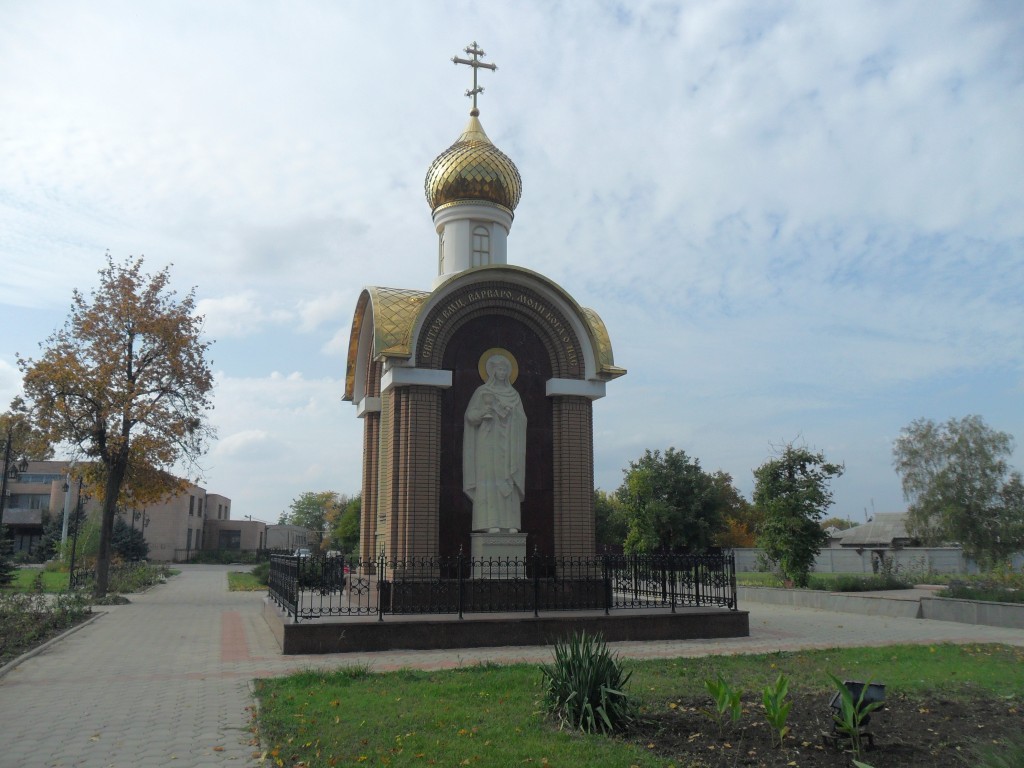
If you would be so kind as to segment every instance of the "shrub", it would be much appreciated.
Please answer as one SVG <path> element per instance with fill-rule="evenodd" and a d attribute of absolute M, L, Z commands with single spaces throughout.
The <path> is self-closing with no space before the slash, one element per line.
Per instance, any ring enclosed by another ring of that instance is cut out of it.
<path fill-rule="evenodd" d="M 251 571 L 252 574 L 261 584 L 268 585 L 269 582 L 270 562 L 262 562 L 255 566 Z"/>
<path fill-rule="evenodd" d="M 560 725 L 590 733 L 596 732 L 609 733 L 624 730 L 636 720 L 638 710 L 636 704 L 624 691 L 632 672 L 625 672 L 618 656 L 609 652 L 602 636 L 575 632 L 570 639 L 554 644 L 554 664 L 541 666 L 542 680 L 545 691 L 544 703 L 548 712 L 557 716 Z"/>
<path fill-rule="evenodd" d="M 863 576 L 842 574 L 831 578 L 811 577 L 808 587 L 813 590 L 818 590 L 840 592 L 861 592 L 906 589 L 911 589 L 913 585 L 896 575 L 867 575 Z"/>
<path fill-rule="evenodd" d="M 158 583 L 163 583 L 170 574 L 169 568 L 163 564 L 159 566 L 144 564 L 129 564 L 111 568 L 109 574 L 108 592 L 115 593 L 125 593 L 140 592 Z"/>
<path fill-rule="evenodd" d="M 0 593 L 0 665 L 84 619 L 90 612 L 90 606 L 83 595 L 76 593 L 62 593 L 55 596 L 47 596 L 40 592 Z"/>
<path fill-rule="evenodd" d="M 13 580 L 16 567 L 10 555 L 11 546 L 7 534 L 7 530 L 5 526 L 0 526 L 0 587 L 9 585 Z"/>
<path fill-rule="evenodd" d="M 940 597 L 996 602 L 1019 603 L 1024 603 L 1024 590 L 1003 587 L 999 585 L 984 581 L 967 582 L 957 581 L 952 581 L 946 588 L 939 593 Z"/>

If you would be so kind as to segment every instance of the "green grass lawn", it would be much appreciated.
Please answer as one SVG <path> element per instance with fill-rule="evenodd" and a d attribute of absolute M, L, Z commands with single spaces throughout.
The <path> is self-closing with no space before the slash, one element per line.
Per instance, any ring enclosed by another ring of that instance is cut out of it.
<path fill-rule="evenodd" d="M 130 592 L 139 591 L 159 582 L 163 578 L 179 574 L 181 570 L 169 569 L 158 566 L 150 566 L 132 565 L 111 570 L 111 592 Z M 69 579 L 68 573 L 47 571 L 39 568 L 20 568 L 15 571 L 13 582 L 5 589 L 17 592 L 29 592 L 35 589 L 35 579 L 42 574 L 44 592 L 49 593 L 68 591 Z M 128 574 L 128 579 L 123 578 L 118 574 Z"/>
<path fill-rule="evenodd" d="M 229 591 L 264 591 L 268 588 L 266 584 L 261 582 L 256 576 L 249 572 L 228 572 L 228 585 Z"/>
<path fill-rule="evenodd" d="M 265 749 L 277 765 L 329 766 L 366 764 L 370 765 L 591 766 L 664 766 L 666 762 L 638 745 L 612 739 L 558 731 L 540 710 L 540 674 L 536 665 L 482 665 L 437 672 L 402 671 L 380 675 L 358 666 L 331 672 L 309 671 L 286 678 L 256 681 L 259 732 Z M 848 679 L 868 679 L 886 684 L 890 693 L 944 692 L 950 698 L 969 698 L 976 695 L 1021 696 L 1024 689 L 1024 649 L 995 645 L 965 646 L 907 646 L 625 662 L 634 673 L 628 689 L 648 712 L 670 707 L 679 695 L 705 695 L 703 681 L 720 674 L 735 687 L 749 692 L 765 687 L 782 672 L 790 678 L 790 691 L 819 692 L 824 696 L 831 688 L 826 672 Z"/>
<path fill-rule="evenodd" d="M 69 578 L 68 573 L 50 572 L 35 568 L 20 568 L 15 571 L 13 581 L 7 588 L 13 591 L 25 592 L 34 589 L 34 581 L 40 573 L 43 578 L 43 592 L 54 593 L 68 590 Z"/>

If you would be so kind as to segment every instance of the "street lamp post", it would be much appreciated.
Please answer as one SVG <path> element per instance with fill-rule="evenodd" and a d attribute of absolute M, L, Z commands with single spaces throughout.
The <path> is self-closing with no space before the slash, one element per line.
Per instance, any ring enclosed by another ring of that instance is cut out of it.
<path fill-rule="evenodd" d="M 81 514 L 83 502 L 82 490 L 83 478 L 79 478 L 78 490 L 75 511 L 75 518 L 69 567 L 69 587 L 75 588 L 75 561 L 78 535 L 81 522 Z"/>

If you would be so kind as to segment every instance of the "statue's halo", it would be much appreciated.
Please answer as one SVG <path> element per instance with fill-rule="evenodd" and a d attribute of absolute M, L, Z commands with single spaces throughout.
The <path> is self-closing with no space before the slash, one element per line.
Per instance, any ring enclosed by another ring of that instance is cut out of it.
<path fill-rule="evenodd" d="M 486 382 L 488 378 L 486 367 L 487 362 L 493 355 L 499 355 L 503 357 L 508 361 L 510 368 L 509 382 L 514 383 L 518 377 L 519 373 L 519 368 L 518 363 L 514 355 L 506 349 L 498 347 L 487 349 L 480 357 L 478 363 L 478 371 L 482 381 Z"/>

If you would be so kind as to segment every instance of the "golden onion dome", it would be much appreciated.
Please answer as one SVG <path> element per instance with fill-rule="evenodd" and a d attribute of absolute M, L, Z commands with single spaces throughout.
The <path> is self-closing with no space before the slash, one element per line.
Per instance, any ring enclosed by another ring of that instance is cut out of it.
<path fill-rule="evenodd" d="M 454 143 L 437 157 L 429 167 L 425 180 L 425 194 L 432 211 L 445 204 L 456 202 L 482 201 L 492 203 L 514 211 L 520 199 L 522 191 L 522 181 L 516 165 L 489 140 L 474 110 L 464 131 Z"/>

